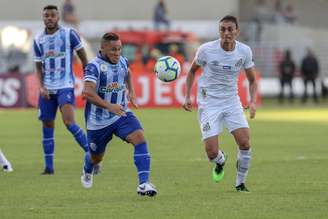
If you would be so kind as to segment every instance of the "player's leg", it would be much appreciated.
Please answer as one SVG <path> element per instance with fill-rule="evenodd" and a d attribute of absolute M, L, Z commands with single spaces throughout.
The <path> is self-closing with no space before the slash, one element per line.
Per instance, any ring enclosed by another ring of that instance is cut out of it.
<path fill-rule="evenodd" d="M 55 95 L 50 95 L 50 99 L 46 99 L 40 95 L 39 100 L 39 118 L 42 122 L 42 141 L 44 156 L 45 166 L 44 171 L 40 174 L 46 175 L 50 175 L 54 174 L 54 149 L 55 145 L 54 138 L 54 128 L 55 124 L 54 120 L 56 116 L 57 106 L 57 101 Z"/>
<path fill-rule="evenodd" d="M 93 183 L 94 166 L 99 165 L 99 164 L 102 160 L 106 149 L 106 146 L 108 143 L 112 138 L 113 128 L 109 126 L 99 130 L 88 130 L 87 132 L 88 142 L 90 142 L 89 149 L 89 151 L 85 153 L 84 163 L 83 168 L 83 172 L 81 178 L 81 182 L 83 187 L 87 188 L 91 188 Z"/>
<path fill-rule="evenodd" d="M 224 175 L 224 170 L 223 168 L 225 164 L 225 156 L 221 149 L 219 147 L 218 135 L 217 135 L 204 139 L 205 150 L 209 161 L 215 164 L 215 166 L 212 170 L 212 176 L 214 181 L 217 182 L 221 181 L 223 179 Z"/>
<path fill-rule="evenodd" d="M 1 150 L 0 151 L 0 165 L 6 173 L 7 172 L 12 172 L 13 170 L 11 163 L 9 162 Z"/>
<path fill-rule="evenodd" d="M 251 158 L 251 148 L 249 138 L 249 128 L 240 128 L 231 132 L 234 137 L 236 142 L 238 146 L 237 163 L 236 187 L 237 191 L 246 191 L 247 193 L 248 189 L 245 186 L 246 179 L 248 172 L 250 164 Z"/>
<path fill-rule="evenodd" d="M 64 124 L 74 137 L 77 142 L 84 151 L 87 152 L 88 150 L 88 143 L 87 138 L 83 130 L 76 124 L 74 116 L 74 90 L 72 89 L 63 89 L 59 91 L 58 96 L 58 101 Z"/>
<path fill-rule="evenodd" d="M 198 118 L 203 141 L 204 143 L 206 153 L 208 158 L 210 162 L 214 163 L 215 165 L 212 170 L 212 177 L 215 182 L 218 182 L 222 180 L 224 176 L 224 172 L 223 167 L 225 163 L 225 156 L 221 149 L 220 151 L 218 137 L 223 130 L 223 125 L 221 109 L 216 108 L 213 110 L 209 110 L 205 108 L 200 107 L 198 111 Z"/>
<path fill-rule="evenodd" d="M 115 132 L 115 135 L 128 142 L 134 145 L 134 163 L 138 172 L 139 184 L 137 191 L 138 194 L 143 195 L 153 196 L 157 194 L 156 187 L 150 183 L 149 179 L 150 173 L 150 163 L 151 159 L 148 150 L 147 142 L 144 136 L 144 133 L 141 125 L 137 118 L 131 113 L 127 113 L 127 117 L 122 117 L 117 123 L 117 128 Z"/>

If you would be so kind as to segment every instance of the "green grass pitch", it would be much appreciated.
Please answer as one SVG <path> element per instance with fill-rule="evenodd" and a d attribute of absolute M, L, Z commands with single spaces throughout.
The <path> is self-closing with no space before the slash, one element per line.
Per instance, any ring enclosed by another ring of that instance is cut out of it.
<path fill-rule="evenodd" d="M 301 218 L 328 218 L 328 108 L 308 106 L 302 109 L 295 107 L 261 107 L 255 120 L 250 121 L 253 152 L 253 158 L 247 184 L 252 193 L 248 194 L 237 193 L 234 189 L 235 175 L 236 147 L 232 137 L 226 131 L 220 140 L 222 148 L 230 156 L 225 168 L 226 176 L 222 182 L 215 184 L 211 178 L 211 165 L 206 158 L 200 136 L 196 113 L 188 113 L 178 109 L 146 109 L 134 110 L 144 126 L 152 158 L 152 166 L 151 181 L 158 187 L 159 195 L 153 198 L 136 196 L 137 180 L 136 172 L 133 162 L 133 147 L 116 139 L 108 145 L 101 175 L 95 176 L 93 189 L 87 190 L 81 187 L 80 181 L 83 154 L 58 117 L 56 121 L 55 176 L 40 176 L 43 166 L 40 123 L 37 119 L 37 110 L 0 110 L 0 146 L 13 165 L 15 171 L 11 173 L 0 172 L 0 218 L 127 218 L 206 218 L 247 218 L 251 219 L 278 218 L 284 219 Z M 79 124 L 83 125 L 82 111 L 78 111 L 76 117 Z"/>

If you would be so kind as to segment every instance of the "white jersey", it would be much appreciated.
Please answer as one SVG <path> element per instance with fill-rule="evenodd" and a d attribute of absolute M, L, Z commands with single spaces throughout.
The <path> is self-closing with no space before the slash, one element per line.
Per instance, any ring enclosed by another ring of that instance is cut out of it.
<path fill-rule="evenodd" d="M 236 99 L 239 100 L 238 93 L 238 76 L 242 68 L 248 69 L 254 66 L 254 63 L 252 59 L 252 52 L 250 47 L 236 40 L 235 50 L 231 51 L 227 51 L 223 50 L 220 44 L 220 40 L 216 40 L 214 41 L 208 42 L 200 46 L 196 54 L 194 62 L 203 68 L 203 72 L 198 81 L 198 105 L 203 105 L 207 103 L 214 105 L 223 101 Z"/>

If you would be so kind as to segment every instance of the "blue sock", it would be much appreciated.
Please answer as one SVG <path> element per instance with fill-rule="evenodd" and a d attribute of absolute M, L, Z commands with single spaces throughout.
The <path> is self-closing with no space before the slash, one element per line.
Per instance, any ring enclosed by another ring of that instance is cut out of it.
<path fill-rule="evenodd" d="M 43 136 L 42 140 L 44 155 L 45 165 L 46 169 L 50 170 L 54 170 L 53 164 L 54 150 L 54 128 L 49 128 L 43 127 L 42 132 L 43 130 Z"/>
<path fill-rule="evenodd" d="M 72 125 L 67 125 L 67 129 L 72 133 L 75 139 L 83 150 L 86 152 L 88 151 L 88 143 L 87 138 L 83 131 L 79 126 L 75 124 L 70 124 Z"/>
<path fill-rule="evenodd" d="M 139 184 L 141 184 L 148 181 L 149 180 L 150 168 L 150 156 L 147 149 L 147 143 L 140 143 L 142 144 L 135 145 L 134 148 L 134 162 L 138 172 L 139 182 Z"/>
<path fill-rule="evenodd" d="M 88 152 L 85 154 L 84 165 L 84 169 L 85 173 L 92 173 L 94 165 L 93 164 L 91 160 L 91 157 L 90 152 Z"/>

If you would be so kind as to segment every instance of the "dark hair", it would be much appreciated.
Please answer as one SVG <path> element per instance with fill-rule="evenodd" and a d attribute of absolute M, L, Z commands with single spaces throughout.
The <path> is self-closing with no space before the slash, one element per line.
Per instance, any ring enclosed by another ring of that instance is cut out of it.
<path fill-rule="evenodd" d="M 229 21 L 235 23 L 236 27 L 237 30 L 238 28 L 238 20 L 235 16 L 229 15 L 227 15 L 223 17 L 220 21 L 220 23 L 225 21 Z"/>
<path fill-rule="evenodd" d="M 102 41 L 116 41 L 120 39 L 119 35 L 113 32 L 109 32 L 105 33 L 102 37 Z"/>
<path fill-rule="evenodd" d="M 58 7 L 55 5 L 48 5 L 44 7 L 43 10 L 43 11 L 46 10 L 57 10 L 58 12 Z"/>

